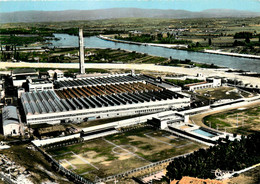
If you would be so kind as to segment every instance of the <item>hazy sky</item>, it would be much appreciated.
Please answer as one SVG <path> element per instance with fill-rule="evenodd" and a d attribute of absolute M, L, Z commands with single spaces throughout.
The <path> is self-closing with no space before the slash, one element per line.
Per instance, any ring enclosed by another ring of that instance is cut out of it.
<path fill-rule="evenodd" d="M 0 12 L 10 12 L 17 11 L 36 10 L 51 11 L 60 10 L 83 10 L 102 9 L 109 8 L 132 7 L 138 8 L 161 9 L 179 9 L 193 11 L 201 11 L 207 9 L 229 9 L 244 10 L 255 11 L 260 12 L 260 0 L 0 0 Z"/>

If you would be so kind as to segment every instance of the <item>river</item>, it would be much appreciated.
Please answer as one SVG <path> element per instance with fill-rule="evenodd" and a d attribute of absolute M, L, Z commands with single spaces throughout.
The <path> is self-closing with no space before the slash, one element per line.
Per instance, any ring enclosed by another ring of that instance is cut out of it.
<path fill-rule="evenodd" d="M 162 47 L 149 46 L 129 44 L 123 43 L 119 43 L 108 41 L 93 36 L 91 37 L 84 37 L 84 43 L 85 47 L 92 48 L 111 48 L 115 49 L 119 48 L 121 49 L 140 52 L 145 53 L 152 55 L 165 57 L 169 58 L 170 57 L 177 59 L 190 59 L 191 61 L 203 63 L 213 64 L 230 68 L 239 69 L 246 71 L 256 72 L 260 73 L 260 59 L 252 59 L 248 58 L 236 57 L 221 55 L 197 52 L 186 51 L 182 50 L 170 49 Z M 55 38 L 56 37 L 61 39 L 57 41 L 51 40 L 52 45 L 56 47 L 71 46 L 75 47 L 78 46 L 78 36 L 73 36 L 66 34 L 54 34 Z"/>

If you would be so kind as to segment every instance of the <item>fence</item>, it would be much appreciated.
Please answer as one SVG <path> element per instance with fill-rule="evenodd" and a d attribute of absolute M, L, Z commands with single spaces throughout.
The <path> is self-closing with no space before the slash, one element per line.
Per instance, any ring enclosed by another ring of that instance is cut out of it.
<path fill-rule="evenodd" d="M 11 180 L 12 179 L 7 176 L 3 174 L 5 173 L 0 172 L 0 178 L 2 178 L 5 182 L 6 183 L 11 184 L 15 184 L 15 182 Z"/>
<path fill-rule="evenodd" d="M 75 138 L 73 139 L 67 140 L 59 142 L 48 144 L 43 146 L 45 150 L 46 148 L 46 150 L 48 149 L 62 147 L 67 146 L 73 144 L 84 142 L 84 139 L 80 138 Z"/>
<path fill-rule="evenodd" d="M 113 180 L 117 178 L 119 178 L 127 176 L 130 174 L 134 174 L 135 172 L 139 172 L 159 165 L 170 162 L 177 158 L 182 157 L 184 157 L 194 152 L 189 152 L 191 153 L 187 153 L 182 155 L 177 156 L 167 159 L 153 163 L 142 167 L 136 168 L 132 170 L 127 171 L 123 173 L 118 174 L 106 177 L 106 178 L 97 179 L 95 182 L 96 183 L 101 182 L 105 182 Z"/>
<path fill-rule="evenodd" d="M 94 184 L 93 182 L 82 177 L 65 168 L 58 162 L 54 159 L 52 157 L 39 147 L 32 143 L 37 150 L 44 156 L 47 161 L 51 163 L 52 167 L 63 175 L 65 176 L 71 181 L 78 184 Z M 68 142 L 68 143 L 72 143 L 76 141 L 70 141 L 72 142 Z"/>

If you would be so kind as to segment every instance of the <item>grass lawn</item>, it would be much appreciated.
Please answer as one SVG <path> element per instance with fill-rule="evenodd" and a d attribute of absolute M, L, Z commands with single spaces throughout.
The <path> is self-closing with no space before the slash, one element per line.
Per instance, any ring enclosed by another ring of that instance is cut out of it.
<path fill-rule="evenodd" d="M 240 134 L 247 135 L 255 131 L 260 131 L 260 107 L 251 107 L 253 108 L 245 109 L 238 109 L 212 115 L 207 116 L 203 118 L 204 123 L 209 127 L 210 123 L 212 128 L 218 128 L 223 131 L 226 127 L 227 132 Z"/>
<path fill-rule="evenodd" d="M 241 98 L 241 96 L 239 92 L 236 88 L 228 87 L 220 87 L 216 88 L 210 88 L 198 90 L 196 90 L 196 95 L 198 96 L 202 96 L 208 99 L 214 100 L 229 99 L 237 99 Z"/>

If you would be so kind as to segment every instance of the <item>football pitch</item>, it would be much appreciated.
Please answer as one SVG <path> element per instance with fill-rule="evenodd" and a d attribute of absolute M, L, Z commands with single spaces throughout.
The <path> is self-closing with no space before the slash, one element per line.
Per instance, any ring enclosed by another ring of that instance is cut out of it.
<path fill-rule="evenodd" d="M 50 154 L 66 168 L 88 179 L 93 180 L 121 173 L 159 161 L 179 155 L 191 152 L 200 148 L 204 147 L 204 145 L 185 139 L 176 137 L 165 131 L 159 130 L 149 127 L 144 127 L 125 132 L 107 136 L 102 138 L 96 139 L 73 145 L 48 150 L 47 152 Z"/>

